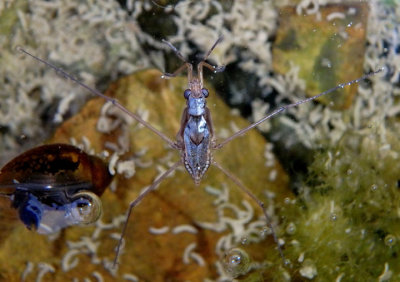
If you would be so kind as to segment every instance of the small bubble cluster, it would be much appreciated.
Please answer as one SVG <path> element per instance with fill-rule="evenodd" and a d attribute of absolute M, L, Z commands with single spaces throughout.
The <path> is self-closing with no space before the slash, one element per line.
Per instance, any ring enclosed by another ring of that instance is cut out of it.
<path fill-rule="evenodd" d="M 265 237 L 267 236 L 269 229 L 266 227 L 264 227 L 260 232 L 260 237 L 264 238 Z"/>
<path fill-rule="evenodd" d="M 296 230 L 296 227 L 294 223 L 292 222 L 291 222 L 287 225 L 286 229 L 286 233 L 290 235 L 291 235 L 295 234 Z"/>

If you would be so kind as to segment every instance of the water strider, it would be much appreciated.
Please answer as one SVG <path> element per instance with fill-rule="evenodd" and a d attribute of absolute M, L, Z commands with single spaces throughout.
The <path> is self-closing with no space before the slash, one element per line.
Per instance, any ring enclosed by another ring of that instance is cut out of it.
<path fill-rule="evenodd" d="M 130 111 L 122 105 L 116 100 L 105 95 L 97 90 L 86 85 L 61 69 L 52 64 L 29 53 L 20 47 L 17 47 L 18 50 L 45 64 L 53 69 L 64 78 L 69 79 L 85 88 L 92 93 L 105 99 L 153 132 L 166 142 L 170 147 L 179 151 L 181 156 L 180 160 L 174 164 L 157 179 L 136 198 L 130 204 L 127 212 L 127 216 L 116 251 L 114 262 L 116 265 L 124 236 L 126 233 L 129 218 L 135 206 L 148 194 L 152 191 L 170 174 L 180 166 L 183 165 L 193 179 L 197 186 L 211 164 L 218 168 L 228 177 L 261 208 L 266 219 L 267 224 L 270 229 L 280 255 L 284 263 L 286 263 L 285 257 L 281 248 L 270 218 L 266 210 L 264 203 L 260 200 L 248 189 L 244 185 L 241 181 L 212 158 L 212 152 L 218 149 L 262 123 L 289 108 L 295 107 L 301 104 L 317 99 L 317 98 L 349 85 L 356 83 L 380 72 L 382 69 L 372 72 L 354 80 L 339 85 L 322 93 L 288 105 L 280 107 L 270 113 L 261 119 L 238 131 L 229 137 L 218 143 L 215 139 L 210 110 L 206 105 L 206 99 L 210 93 L 203 85 L 203 66 L 216 73 L 224 70 L 224 66 L 213 66 L 206 62 L 207 58 L 222 39 L 220 36 L 203 58 L 197 65 L 197 69 L 194 70 L 193 65 L 186 60 L 182 55 L 170 42 L 163 40 L 185 64 L 172 73 L 164 73 L 163 78 L 173 78 L 186 69 L 188 74 L 188 87 L 183 94 L 187 105 L 182 114 L 181 122 L 181 126 L 177 134 L 175 142 L 161 132 L 145 121 L 138 115 Z"/>

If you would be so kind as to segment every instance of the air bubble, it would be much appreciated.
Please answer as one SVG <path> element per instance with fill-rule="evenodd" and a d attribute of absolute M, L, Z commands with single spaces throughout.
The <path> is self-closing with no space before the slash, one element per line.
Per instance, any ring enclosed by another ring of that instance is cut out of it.
<path fill-rule="evenodd" d="M 396 237 L 390 234 L 388 235 L 384 238 L 384 242 L 386 246 L 391 247 L 393 247 L 395 245 L 396 241 Z"/>
<path fill-rule="evenodd" d="M 286 259 L 284 260 L 284 264 L 286 267 L 290 267 L 291 266 L 291 262 L 290 259 Z"/>
<path fill-rule="evenodd" d="M 250 266 L 250 259 L 247 253 L 243 250 L 239 248 L 235 248 L 228 250 L 225 254 L 222 262 L 223 264 L 224 269 L 231 277 L 235 278 L 242 275 L 246 274 L 249 270 Z"/>
<path fill-rule="evenodd" d="M 245 237 L 241 239 L 241 243 L 242 245 L 246 245 L 248 243 L 248 239 Z"/>
<path fill-rule="evenodd" d="M 70 215 L 74 222 L 74 224 L 84 224 L 84 225 L 93 223 L 99 219 L 102 213 L 102 204 L 100 198 L 96 194 L 86 191 L 82 191 L 84 192 L 79 192 L 73 195 L 72 202 L 66 214 Z"/>
<path fill-rule="evenodd" d="M 268 231 L 269 229 L 265 227 L 260 231 L 260 235 L 262 238 L 265 237 L 268 233 Z"/>
<path fill-rule="evenodd" d="M 331 213 L 330 216 L 330 220 L 332 221 L 336 221 L 338 218 L 336 214 L 335 213 Z"/>
<path fill-rule="evenodd" d="M 371 185 L 371 190 L 374 191 L 376 191 L 378 189 L 378 185 L 374 184 Z"/>
<path fill-rule="evenodd" d="M 286 233 L 290 235 L 293 235 L 296 231 L 296 227 L 294 223 L 292 222 L 290 222 L 286 228 Z"/>
<path fill-rule="evenodd" d="M 348 176 L 352 175 L 353 171 L 350 169 L 348 169 L 346 173 L 348 174 L 346 175 L 350 175 Z"/>

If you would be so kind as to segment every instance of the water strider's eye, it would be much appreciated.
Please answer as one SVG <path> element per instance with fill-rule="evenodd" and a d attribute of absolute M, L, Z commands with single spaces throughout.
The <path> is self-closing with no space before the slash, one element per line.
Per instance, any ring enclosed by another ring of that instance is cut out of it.
<path fill-rule="evenodd" d="M 202 93 L 206 99 L 209 95 L 209 91 L 205 88 L 203 88 L 202 91 Z"/>
<path fill-rule="evenodd" d="M 184 98 L 187 99 L 188 99 L 191 94 L 191 90 L 190 89 L 186 89 L 184 92 Z"/>

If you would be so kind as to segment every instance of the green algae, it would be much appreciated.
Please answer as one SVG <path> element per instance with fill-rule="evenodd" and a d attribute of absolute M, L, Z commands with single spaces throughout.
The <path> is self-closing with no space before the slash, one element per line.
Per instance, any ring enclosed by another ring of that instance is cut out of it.
<path fill-rule="evenodd" d="M 295 204 L 285 206 L 284 213 L 287 220 L 285 225 L 294 224 L 296 231 L 286 237 L 286 248 L 285 253 L 291 258 L 294 265 L 292 269 L 302 269 L 307 262 L 297 259 L 302 256 L 307 260 L 315 265 L 318 279 L 330 281 L 342 276 L 342 281 L 370 281 L 383 275 L 385 263 L 391 273 L 385 273 L 395 280 L 400 279 L 400 266 L 398 262 L 400 227 L 400 193 L 398 185 L 400 166 L 398 159 L 398 154 L 400 147 L 400 141 L 396 130 L 387 129 L 383 136 L 369 127 L 363 132 L 354 130 L 346 133 L 337 145 L 325 149 L 316 155 L 313 163 L 309 168 L 309 178 L 307 183 L 302 187 L 300 195 Z M 293 277 L 299 276 L 294 273 Z"/>

